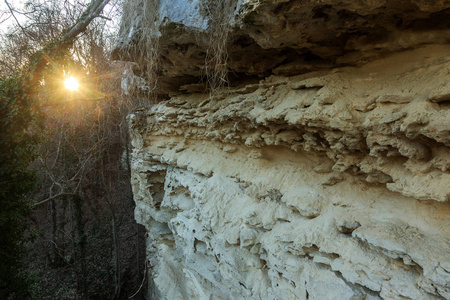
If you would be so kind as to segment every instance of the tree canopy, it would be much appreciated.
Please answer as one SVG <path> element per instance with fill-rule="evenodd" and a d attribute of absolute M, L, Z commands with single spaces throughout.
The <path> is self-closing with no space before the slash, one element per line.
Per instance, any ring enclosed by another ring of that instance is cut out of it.
<path fill-rule="evenodd" d="M 2 133 L 0 137 L 0 267 L 0 299 L 6 299 L 15 298 L 24 299 L 30 296 L 27 286 L 29 282 L 28 278 L 24 272 L 21 260 L 27 227 L 26 217 L 31 209 L 31 203 L 27 195 L 32 189 L 36 182 L 35 172 L 30 168 L 30 164 L 36 156 L 36 146 L 39 139 L 39 131 L 42 124 L 42 118 L 40 114 L 40 105 L 35 96 L 48 76 L 54 71 L 59 63 L 68 57 L 70 49 L 79 34 L 86 30 L 91 21 L 99 15 L 109 0 L 93 0 L 75 24 L 63 32 L 60 37 L 47 43 L 43 48 L 33 53 L 28 62 L 19 71 L 0 77 L 0 127 Z"/>

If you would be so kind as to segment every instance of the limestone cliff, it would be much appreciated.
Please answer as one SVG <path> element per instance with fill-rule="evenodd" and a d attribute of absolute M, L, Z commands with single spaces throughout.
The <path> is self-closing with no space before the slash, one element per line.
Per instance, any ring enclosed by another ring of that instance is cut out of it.
<path fill-rule="evenodd" d="M 148 231 L 148 256 L 154 296 L 163 299 L 450 299 L 450 1 L 385 1 L 381 0 L 343 1 L 248 0 L 232 1 L 232 14 L 228 15 L 227 64 L 231 86 L 211 94 L 197 92 L 208 47 L 196 34 L 205 34 L 214 25 L 200 0 L 173 0 L 159 2 L 157 35 L 160 55 L 157 73 L 160 78 L 158 94 L 171 96 L 148 109 L 138 111 L 130 116 L 133 149 L 132 158 L 132 182 L 136 206 L 136 218 Z M 139 61 L 134 50 L 144 29 L 139 29 L 139 14 L 122 32 L 122 46 L 115 55 L 124 59 Z M 137 76 L 144 71 L 137 63 L 134 70 Z"/>

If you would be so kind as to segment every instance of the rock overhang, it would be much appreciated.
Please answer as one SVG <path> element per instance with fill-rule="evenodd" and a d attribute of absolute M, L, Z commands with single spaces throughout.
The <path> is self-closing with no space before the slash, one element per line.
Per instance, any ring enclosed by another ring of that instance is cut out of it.
<path fill-rule="evenodd" d="M 278 75 L 289 76 L 346 65 L 360 65 L 393 52 L 416 48 L 427 44 L 446 43 L 450 42 L 450 16 L 449 1 L 388 1 L 384 0 L 370 1 L 345 1 L 325 0 L 321 1 L 287 0 L 260 1 L 252 0 L 227 0 L 228 5 L 233 5 L 232 12 L 226 18 L 226 24 L 221 25 L 230 31 L 226 45 L 228 58 L 226 67 L 231 84 L 237 84 L 242 81 L 257 80 L 274 74 Z M 217 30 L 202 5 L 205 0 L 187 1 L 160 1 L 158 5 L 150 6 L 156 10 L 154 31 L 155 39 L 158 43 L 158 59 L 157 74 L 159 82 L 159 94 L 173 94 L 183 86 L 201 83 L 205 75 L 205 61 L 208 44 L 207 35 L 212 31 Z M 144 12 L 137 12 L 134 18 L 123 22 L 118 45 L 113 52 L 113 58 L 139 62 L 145 54 L 136 50 L 142 30 L 139 26 Z M 147 71 L 138 66 L 134 69 L 137 76 L 141 75 Z"/>

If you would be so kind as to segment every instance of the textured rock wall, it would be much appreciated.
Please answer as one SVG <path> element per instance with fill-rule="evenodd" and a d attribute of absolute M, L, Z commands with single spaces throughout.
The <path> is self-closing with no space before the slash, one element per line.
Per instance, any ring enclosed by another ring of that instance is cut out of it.
<path fill-rule="evenodd" d="M 450 46 L 445 38 L 448 30 L 427 17 L 448 14 L 449 1 L 411 1 L 404 7 L 397 1 L 292 1 L 260 1 L 265 3 L 246 11 L 255 18 L 251 24 L 261 23 L 259 36 L 273 36 L 259 41 L 252 31 L 245 31 L 260 48 L 273 49 L 276 61 L 280 42 L 295 44 L 295 35 L 268 25 L 284 16 L 288 20 L 299 19 L 296 27 L 320 28 L 341 22 L 344 26 L 308 45 L 313 52 L 318 44 L 331 46 L 347 28 L 381 28 L 392 21 L 387 16 L 397 9 L 397 16 L 409 16 L 412 26 L 401 25 L 378 38 L 390 40 L 405 26 L 409 28 L 408 44 L 397 38 L 391 43 L 370 47 L 359 44 L 360 50 L 345 50 L 313 63 L 322 67 L 313 70 L 295 67 L 304 63 L 304 57 L 269 67 L 270 57 L 259 56 L 265 66 L 258 74 L 262 76 L 269 70 L 271 75 L 261 80 L 238 80 L 233 87 L 219 91 L 213 97 L 200 93 L 180 93 L 146 110 L 140 110 L 130 116 L 133 149 L 132 158 L 132 182 L 136 206 L 136 220 L 146 226 L 149 237 L 147 246 L 153 296 L 164 299 L 450 299 Z M 352 19 L 343 19 L 342 6 L 358 15 L 373 13 L 365 27 Z M 322 24 L 302 22 L 301 3 L 306 7 L 305 15 L 320 7 Z M 356 52 L 365 58 L 344 66 L 337 61 Z M 346 39 L 357 40 L 356 31 L 351 29 Z M 409 38 L 428 33 L 426 40 Z M 289 74 L 275 72 L 276 68 L 289 70 Z M 297 35 L 297 46 L 306 36 Z M 242 32 L 248 27 L 242 26 L 236 30 Z M 239 1 L 240 6 L 253 1 Z M 254 52 L 255 60 L 262 52 Z"/>
<path fill-rule="evenodd" d="M 205 75 L 205 60 L 210 42 L 210 35 L 222 37 L 220 29 L 230 27 L 227 68 L 230 72 L 229 79 L 232 85 L 237 85 L 245 80 L 259 80 L 271 75 L 290 76 L 318 70 L 328 70 L 335 67 L 347 65 L 359 65 L 392 52 L 409 49 L 428 44 L 441 44 L 450 42 L 450 0 L 433 1 L 425 0 L 235 0 L 129 0 L 137 10 L 130 14 L 122 25 L 119 51 L 114 51 L 114 56 L 123 60 L 140 61 L 136 58 L 143 53 L 139 51 L 143 30 L 147 33 L 151 29 L 139 27 L 150 18 L 157 25 L 150 25 L 160 30 L 152 35 L 159 37 L 156 48 L 160 58 L 155 69 L 159 76 L 158 82 L 160 94 L 169 95 L 193 90 Z M 220 16 L 221 3 L 234 3 L 234 14 Z M 205 13 L 205 8 L 208 4 L 219 7 L 215 13 Z M 217 29 L 211 28 L 215 23 L 210 20 L 214 17 L 223 18 Z M 137 76 L 146 71 L 141 65 L 136 65 L 134 71 Z M 151 47 L 145 51 L 155 50 Z M 155 15 L 153 19 L 148 16 Z M 149 10 L 144 12 L 142 8 Z"/>

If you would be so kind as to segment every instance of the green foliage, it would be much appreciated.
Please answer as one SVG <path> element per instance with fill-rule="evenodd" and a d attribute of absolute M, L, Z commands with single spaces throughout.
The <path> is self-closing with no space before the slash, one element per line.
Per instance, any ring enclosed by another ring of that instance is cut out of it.
<path fill-rule="evenodd" d="M 66 57 L 71 44 L 66 42 L 62 44 L 57 42 L 51 42 L 32 56 L 27 67 L 21 71 L 6 77 L 0 77 L 0 126 L 2 133 L 0 137 L 0 256 L 0 299 L 26 299 L 30 297 L 29 286 L 31 282 L 21 261 L 24 251 L 24 246 L 28 224 L 28 215 L 31 210 L 31 201 L 27 196 L 33 189 L 37 181 L 36 173 L 28 167 L 36 156 L 36 148 L 42 123 L 42 118 L 37 97 L 41 83 L 54 70 L 57 63 Z"/>
<path fill-rule="evenodd" d="M 27 167 L 34 158 L 34 148 L 38 137 L 30 131 L 30 126 L 37 117 L 33 109 L 32 100 L 26 92 L 27 90 L 24 86 L 24 77 L 19 73 L 6 78 L 0 78 L 0 127 L 2 131 L 0 138 L 0 241 L 0 299 L 7 299 L 11 297 L 24 299 L 30 296 L 27 288 L 29 280 L 23 269 L 20 259 L 24 251 L 25 233 L 27 229 L 27 216 L 31 208 L 30 203 L 26 196 L 34 186 L 36 177 L 34 172 Z"/>
<path fill-rule="evenodd" d="M 24 68 L 20 71 L 0 78 L 0 126 L 1 130 L 0 141 L 0 299 L 26 299 L 31 297 L 30 288 L 31 278 L 22 262 L 22 257 L 24 253 L 24 245 L 27 241 L 27 233 L 29 236 L 28 216 L 32 208 L 30 195 L 37 183 L 36 172 L 31 169 L 30 165 L 36 157 L 37 148 L 44 122 L 42 104 L 49 106 L 50 100 L 43 96 L 50 91 L 54 92 L 58 83 L 54 78 L 62 78 L 62 74 L 68 70 L 67 65 L 70 60 L 70 51 L 77 37 L 101 11 L 108 1 L 93 0 L 81 17 L 69 30 L 63 31 L 59 38 L 46 43 L 40 50 L 33 52 Z M 17 70 L 14 65 L 6 70 Z M 33 3 L 28 1 L 25 5 L 29 7 Z"/>

